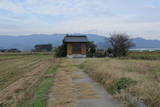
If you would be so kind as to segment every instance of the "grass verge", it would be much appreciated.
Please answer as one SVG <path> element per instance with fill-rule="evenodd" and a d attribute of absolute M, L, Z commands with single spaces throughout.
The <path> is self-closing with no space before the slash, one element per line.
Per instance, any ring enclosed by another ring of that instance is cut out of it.
<path fill-rule="evenodd" d="M 49 90 L 53 85 L 53 82 L 54 78 L 45 78 L 40 84 L 36 91 L 35 96 L 35 97 L 32 104 L 31 103 L 31 107 L 45 107 L 47 103 L 47 97 Z M 58 65 L 57 65 L 53 67 L 52 66 L 49 70 L 48 68 L 47 74 L 53 74 L 57 71 Z"/>
<path fill-rule="evenodd" d="M 34 99 L 32 104 L 31 107 L 45 107 L 47 102 L 47 95 L 49 91 L 49 90 L 51 87 L 53 83 L 53 78 L 48 78 L 43 81 L 42 82 L 39 86 L 35 94 L 35 99 Z"/>

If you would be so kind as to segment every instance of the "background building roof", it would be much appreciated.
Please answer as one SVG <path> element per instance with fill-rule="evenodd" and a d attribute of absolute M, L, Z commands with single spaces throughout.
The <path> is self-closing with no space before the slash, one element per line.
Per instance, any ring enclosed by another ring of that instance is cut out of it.
<path fill-rule="evenodd" d="M 64 42 L 88 42 L 87 36 L 80 35 L 76 36 L 72 35 L 68 35 L 64 37 Z"/>

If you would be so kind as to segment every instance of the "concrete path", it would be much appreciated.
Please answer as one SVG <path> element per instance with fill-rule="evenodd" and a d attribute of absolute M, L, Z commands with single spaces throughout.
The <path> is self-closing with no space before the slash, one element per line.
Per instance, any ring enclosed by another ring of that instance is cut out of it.
<path fill-rule="evenodd" d="M 91 99 L 80 99 L 79 102 L 78 107 L 122 107 L 122 105 L 110 96 L 101 85 L 92 80 L 89 76 L 88 78 L 88 75 L 83 72 L 79 71 L 81 72 L 75 72 L 78 74 L 82 76 L 83 76 L 83 78 L 74 80 L 75 83 L 79 83 L 84 82 L 90 84 L 96 92 L 96 93 L 98 97 L 99 98 Z"/>
<path fill-rule="evenodd" d="M 92 80 L 89 76 L 76 66 L 74 65 L 78 65 L 81 63 L 85 61 L 86 60 L 78 60 L 80 59 L 73 60 L 69 59 L 65 59 L 62 64 L 64 66 L 60 68 L 55 77 L 54 85 L 51 89 L 48 98 L 49 98 L 48 101 L 47 107 L 123 107 L 119 102 L 112 98 L 112 96 L 108 94 L 106 90 L 98 83 Z M 73 66 L 68 66 L 68 65 L 72 65 Z M 67 81 L 68 79 L 68 83 Z"/>

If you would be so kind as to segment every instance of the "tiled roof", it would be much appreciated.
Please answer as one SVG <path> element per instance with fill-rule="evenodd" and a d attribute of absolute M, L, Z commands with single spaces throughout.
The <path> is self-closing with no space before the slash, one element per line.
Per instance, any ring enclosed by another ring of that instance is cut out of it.
<path fill-rule="evenodd" d="M 68 35 L 70 36 L 65 36 L 64 38 L 64 42 L 88 42 L 87 36 L 77 35 L 79 36 Z"/>

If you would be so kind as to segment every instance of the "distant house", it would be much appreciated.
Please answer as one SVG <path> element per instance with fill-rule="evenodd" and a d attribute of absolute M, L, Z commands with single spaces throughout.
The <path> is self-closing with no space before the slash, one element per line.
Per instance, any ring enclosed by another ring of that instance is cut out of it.
<path fill-rule="evenodd" d="M 83 35 L 76 36 L 72 35 L 68 35 L 66 36 L 65 36 L 63 41 L 64 43 L 65 45 L 66 43 L 67 49 L 67 57 L 71 58 L 76 57 L 86 57 L 87 51 L 87 43 L 88 41 L 87 36 L 81 36 Z"/>
<path fill-rule="evenodd" d="M 9 49 L 5 52 L 21 52 L 21 51 L 15 48 L 10 48 L 12 49 Z"/>
<path fill-rule="evenodd" d="M 52 51 L 52 44 L 38 44 L 36 45 L 35 46 L 35 50 L 32 51 L 39 52 L 48 52 Z"/>

